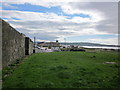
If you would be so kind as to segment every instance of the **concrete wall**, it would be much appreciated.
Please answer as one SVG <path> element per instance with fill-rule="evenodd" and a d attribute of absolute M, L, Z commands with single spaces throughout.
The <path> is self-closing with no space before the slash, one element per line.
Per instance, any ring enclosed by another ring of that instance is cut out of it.
<path fill-rule="evenodd" d="M 24 34 L 20 33 L 17 31 L 6 22 L 2 20 L 1 19 L 2 23 L 2 40 L 1 39 L 0 41 L 2 41 L 2 63 L 2 67 L 5 67 L 16 62 L 17 59 L 21 59 L 22 58 L 26 55 L 32 54 L 33 52 L 33 44 L 32 40 L 28 38 L 27 40 Z M 28 54 L 24 53 L 27 51 L 25 50 L 28 50 Z M 25 47 L 28 46 L 28 48 Z"/>

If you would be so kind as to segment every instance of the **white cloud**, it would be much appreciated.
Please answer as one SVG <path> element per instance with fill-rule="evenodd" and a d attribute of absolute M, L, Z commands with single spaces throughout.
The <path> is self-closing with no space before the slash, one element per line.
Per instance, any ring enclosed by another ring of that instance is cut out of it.
<path fill-rule="evenodd" d="M 57 6 L 58 6 L 62 9 L 64 13 L 71 15 L 77 14 L 81 14 L 90 16 L 90 18 L 86 18 L 75 16 L 72 18 L 68 19 L 67 16 L 63 16 L 63 15 L 60 16 L 54 13 L 43 13 L 23 11 L 9 10 L 5 10 L 1 11 L 3 16 L 1 17 L 6 18 L 7 18 L 7 20 L 13 27 L 17 28 L 20 32 L 25 33 L 31 36 L 34 34 L 35 35 L 38 37 L 43 38 L 38 40 L 44 40 L 46 39 L 48 41 L 57 39 L 62 41 L 66 37 L 75 36 L 90 35 L 113 34 L 113 35 L 117 34 L 117 26 L 116 22 L 117 22 L 116 4 L 112 3 L 81 3 L 79 2 L 75 3 L 75 1 L 71 2 L 60 2 L 53 0 L 49 0 L 45 1 L 41 0 L 42 1 L 36 0 L 11 0 L 13 1 L 7 0 L 2 1 L 5 3 L 6 1 L 6 5 L 13 4 L 23 4 L 28 3 L 34 5 L 38 5 L 46 7 Z M 102 44 L 102 39 L 91 39 L 91 41 L 95 41 L 99 40 Z M 111 39 L 106 39 L 108 40 L 103 40 L 103 42 L 107 42 Z M 16 20 L 13 18 L 19 19 L 21 20 Z"/>
<path fill-rule="evenodd" d="M 87 0 L 59 0 L 61 1 L 57 0 L 3 0 L 0 2 L 4 3 L 17 4 L 22 4 L 29 3 L 33 5 L 36 5 L 47 6 L 47 7 L 55 5 L 55 4 L 63 2 L 63 3 L 76 2 L 117 2 L 120 0 L 89 0 L 91 1 Z"/>
<path fill-rule="evenodd" d="M 10 5 L 12 4 L 6 3 L 1 3 L 1 6 L 6 7 L 12 9 L 17 9 L 17 7 Z M 1 8 L 1 10 L 2 10 L 2 9 Z"/>
<path fill-rule="evenodd" d="M 26 29 L 28 33 L 33 35 L 36 34 L 45 34 L 50 37 L 52 38 L 52 35 L 54 38 L 52 39 L 58 38 L 56 39 L 60 40 L 66 37 L 75 36 L 91 35 L 102 34 L 109 34 L 105 32 L 97 31 L 95 28 L 96 23 L 95 21 L 88 18 L 76 17 L 70 18 L 72 19 L 67 19 L 67 17 L 63 16 L 58 16 L 57 14 L 53 13 L 43 13 L 33 12 L 19 11 L 9 10 L 11 11 L 7 10 L 3 10 L 2 12 L 3 14 L 3 18 L 8 18 L 8 22 L 10 22 L 10 23 L 13 27 L 18 28 L 22 33 L 26 32 L 22 30 Z M 21 19 L 19 20 L 14 20 L 14 18 Z M 40 35 L 39 37 L 41 37 Z"/>
<path fill-rule="evenodd" d="M 76 16 L 71 19 L 67 19 L 67 17 L 65 16 L 58 16 L 57 14 L 53 13 L 43 13 L 33 12 L 23 11 L 9 10 L 4 10 L 0 11 L 1 13 L 2 11 L 3 18 L 6 18 L 10 20 L 14 20 L 14 18 L 20 19 L 26 21 L 27 20 L 31 21 L 30 20 L 34 21 L 32 20 L 37 20 L 35 21 L 40 20 L 55 21 L 63 22 L 64 21 L 78 23 L 88 23 L 92 22 L 90 23 L 94 22 L 98 22 L 100 19 L 101 18 L 97 19 L 94 18 L 98 17 L 94 15 L 94 16 L 91 17 L 93 18 L 87 18 L 79 17 L 77 16 L 76 18 Z"/>
<path fill-rule="evenodd" d="M 118 45 L 118 39 L 120 39 L 120 38 L 116 37 L 117 38 L 113 38 L 101 39 L 103 38 L 90 39 L 88 40 L 89 42 L 98 43 L 109 45 Z"/>
<path fill-rule="evenodd" d="M 47 40 L 36 39 L 36 42 L 49 42 L 51 41 Z M 34 39 L 33 38 L 33 40 L 34 40 Z"/>
<path fill-rule="evenodd" d="M 63 16 L 59 16 L 53 13 L 43 13 L 31 12 L 23 11 L 9 10 L 4 10 L 0 11 L 1 13 L 2 11 L 2 17 L 4 18 L 8 18 L 10 20 L 15 20 L 12 18 L 15 18 L 20 19 L 25 21 L 28 20 L 37 20 L 35 21 L 40 20 L 54 20 L 52 21 L 56 20 L 57 22 L 57 19 L 62 20 L 66 18 Z"/>

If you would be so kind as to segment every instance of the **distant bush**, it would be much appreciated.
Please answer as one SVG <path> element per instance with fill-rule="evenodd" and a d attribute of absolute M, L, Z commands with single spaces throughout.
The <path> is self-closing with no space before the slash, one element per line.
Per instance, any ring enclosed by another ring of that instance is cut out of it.
<path fill-rule="evenodd" d="M 84 51 L 85 53 L 85 49 L 75 48 L 61 48 L 61 51 Z"/>
<path fill-rule="evenodd" d="M 78 49 L 80 48 L 76 49 L 70 49 L 70 51 L 84 51 L 85 53 L 85 50 L 83 49 Z"/>

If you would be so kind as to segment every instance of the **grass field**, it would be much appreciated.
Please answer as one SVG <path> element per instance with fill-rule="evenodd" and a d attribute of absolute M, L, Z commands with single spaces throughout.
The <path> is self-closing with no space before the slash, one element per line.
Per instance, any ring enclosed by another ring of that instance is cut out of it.
<path fill-rule="evenodd" d="M 54 52 L 50 53 L 44 53 L 34 54 L 25 59 L 19 64 L 11 66 L 11 68 L 5 68 L 3 71 L 3 88 L 48 88 L 109 88 L 107 87 L 112 88 L 119 87 L 118 80 L 120 79 L 118 73 L 118 67 L 119 69 L 118 60 L 118 53 L 116 52 L 98 52 L 94 53 L 86 52 Z M 104 64 L 104 62 L 115 62 L 118 64 Z"/>

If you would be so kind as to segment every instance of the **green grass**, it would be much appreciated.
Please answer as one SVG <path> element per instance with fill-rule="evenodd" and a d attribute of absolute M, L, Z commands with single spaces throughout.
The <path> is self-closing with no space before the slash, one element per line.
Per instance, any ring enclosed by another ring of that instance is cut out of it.
<path fill-rule="evenodd" d="M 0 68 L 0 90 L 2 87 L 2 80 L 1 82 L 2 78 L 2 70 Z"/>
<path fill-rule="evenodd" d="M 3 88 L 109 88 L 107 87 L 112 88 L 119 87 L 118 80 L 120 79 L 118 73 L 119 64 L 103 64 L 104 62 L 113 61 L 119 63 L 118 60 L 118 53 L 116 52 L 98 52 L 94 53 L 86 52 L 53 52 L 51 53 L 44 53 L 34 54 L 31 56 L 23 60 L 23 62 L 16 66 L 13 66 L 13 68 L 5 68 L 3 71 Z"/>

